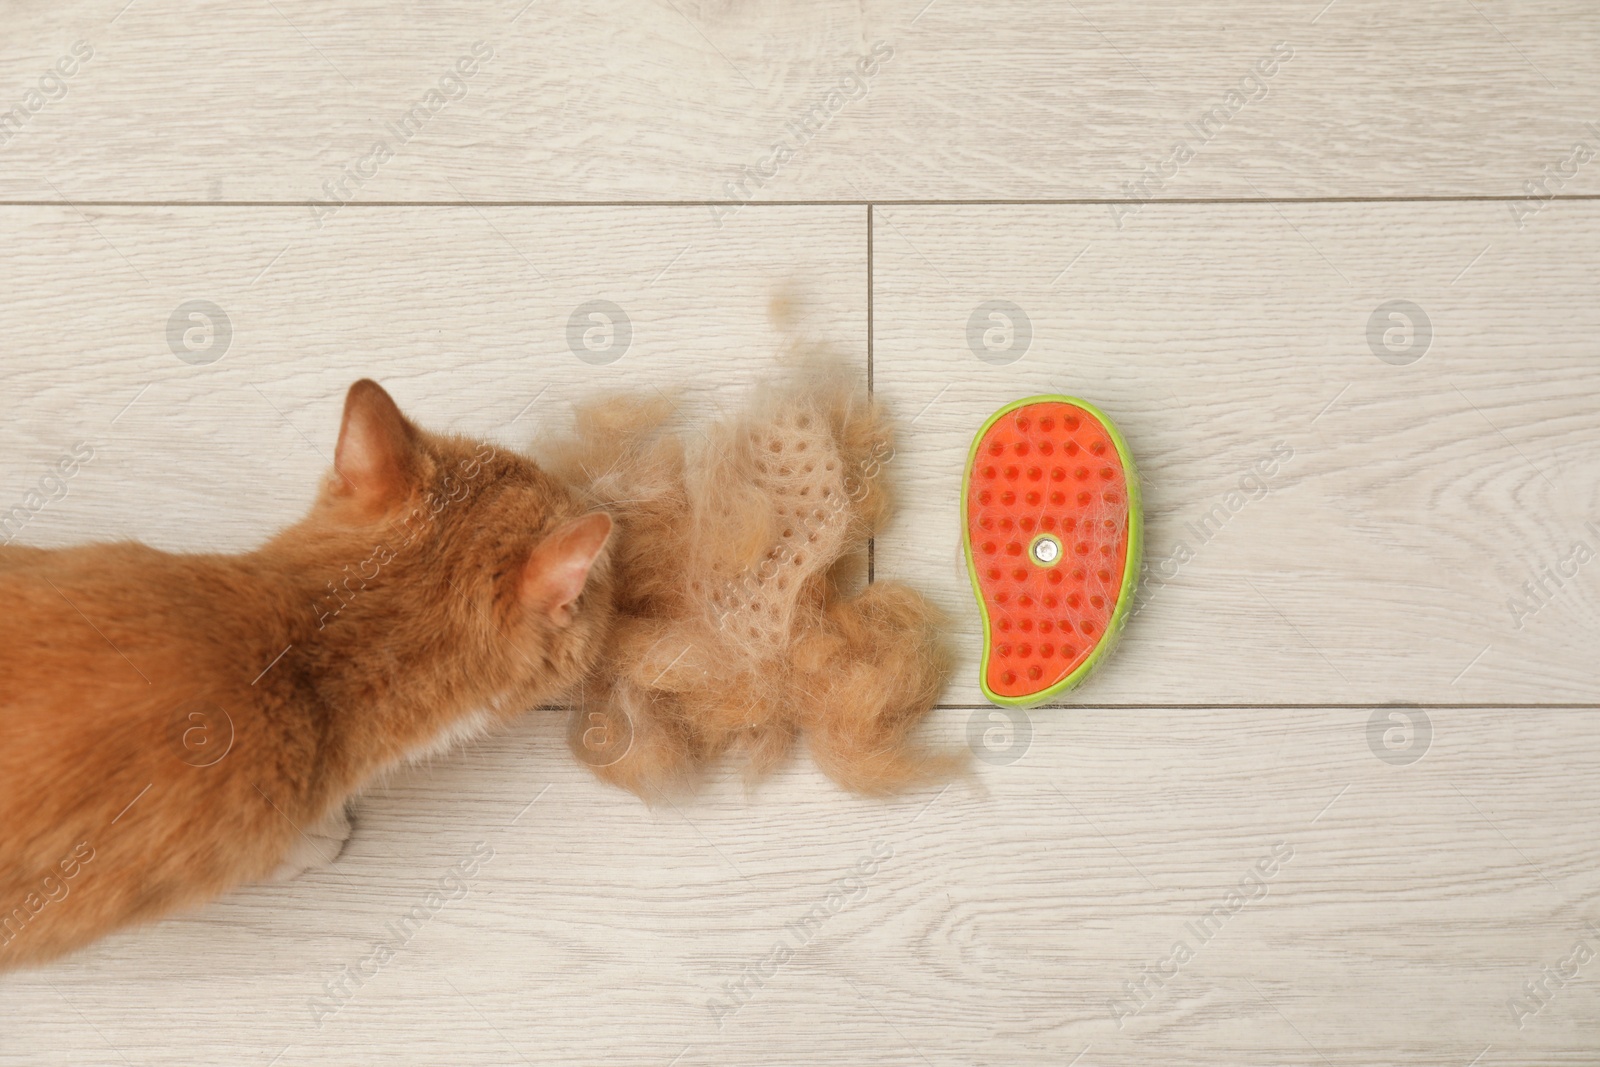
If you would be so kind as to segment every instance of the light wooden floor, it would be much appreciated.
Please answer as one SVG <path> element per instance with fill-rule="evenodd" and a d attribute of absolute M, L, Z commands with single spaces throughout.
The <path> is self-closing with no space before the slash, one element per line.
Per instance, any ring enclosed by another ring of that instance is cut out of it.
<path fill-rule="evenodd" d="M 916 581 L 952 612 L 965 657 L 929 735 L 976 749 L 972 781 L 883 804 L 840 795 L 802 759 L 752 794 L 724 779 L 693 802 L 653 809 L 598 784 L 566 754 L 559 715 L 533 713 L 514 731 L 405 774 L 364 799 L 338 869 L 239 892 L 195 915 L 117 937 L 55 967 L 0 977 L 0 1064 L 758 1064 L 1596 1064 L 1600 1056 L 1600 395 L 1600 11 L 1580 0 L 1030 3 L 1013 0 L 616 0 L 589 5 L 371 0 L 13 0 L 0 20 L 0 512 L 21 501 L 65 449 L 87 440 L 96 456 L 23 530 L 30 545 L 133 536 L 172 549 L 240 549 L 301 512 L 331 451 L 344 387 L 371 374 L 422 422 L 520 446 L 596 388 L 683 385 L 698 413 L 727 409 L 774 367 L 767 298 L 785 284 L 805 294 L 805 327 L 856 360 L 904 428 L 891 469 L 904 507 L 876 541 L 876 573 Z M 1150 575 L 1120 652 L 1067 705 L 1008 719 L 978 695 L 976 618 L 960 564 L 956 501 L 969 436 L 1002 401 L 1044 390 L 1091 397 L 1126 431 L 1146 478 Z M 494 855 L 377 976 L 337 1003 L 325 991 L 461 860 L 486 845 Z M 632 337 L 618 359 L 569 345 L 569 316 L 596 299 L 619 307 Z M 982 344 L 995 301 L 1010 314 L 1012 350 Z M 829 95 L 880 41 L 878 65 L 849 98 Z M 403 145 L 391 127 L 419 102 L 435 109 Z M 227 330 L 185 332 L 194 305 Z M 352 204 L 311 206 L 342 180 Z"/>

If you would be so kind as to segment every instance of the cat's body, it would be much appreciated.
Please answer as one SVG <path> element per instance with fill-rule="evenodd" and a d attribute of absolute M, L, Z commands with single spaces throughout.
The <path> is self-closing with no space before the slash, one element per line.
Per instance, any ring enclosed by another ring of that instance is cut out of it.
<path fill-rule="evenodd" d="M 320 841 L 336 840 L 345 802 L 356 790 L 399 762 L 441 750 L 573 685 L 592 664 L 611 612 L 609 578 L 597 561 L 612 527 L 604 514 L 588 515 L 570 492 L 525 459 L 472 442 L 426 434 L 407 423 L 381 388 L 366 381 L 351 388 L 333 474 L 307 518 L 242 556 L 174 555 L 131 543 L 59 549 L 0 548 L 0 967 L 50 958 L 119 926 L 204 901 L 234 885 L 305 865 Z"/>

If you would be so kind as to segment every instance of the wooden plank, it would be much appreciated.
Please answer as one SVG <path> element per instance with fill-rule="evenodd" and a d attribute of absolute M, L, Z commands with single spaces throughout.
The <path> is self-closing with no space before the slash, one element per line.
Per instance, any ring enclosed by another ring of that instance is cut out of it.
<path fill-rule="evenodd" d="M 596 783 L 561 749 L 562 723 L 536 716 L 464 753 L 400 775 L 364 800 L 340 867 L 285 885 L 245 889 L 195 915 L 115 938 L 49 970 L 0 976 L 7 1012 L 0 1064 L 270 1062 L 292 1067 L 379 1059 L 401 1063 L 832 1064 L 1145 1064 L 1471 1063 L 1589 1063 L 1600 1029 L 1592 960 L 1533 1012 L 1524 988 L 1595 936 L 1600 785 L 1588 768 L 1600 739 L 1596 714 L 1549 709 L 1426 709 L 1426 721 L 1372 720 L 1397 709 L 1083 709 L 1072 715 L 1035 710 L 1013 761 L 1003 737 L 969 782 L 882 804 L 844 797 L 799 763 L 752 795 L 724 780 L 698 799 L 652 809 Z M 420 923 L 392 961 L 332 1002 L 324 986 L 364 960 L 462 859 L 487 846 L 494 853 Z M 989 719 L 948 709 L 932 733 L 956 744 Z M 1189 961 L 1171 963 L 1176 941 L 1192 949 Z"/>
<path fill-rule="evenodd" d="M 571 401 L 604 389 L 681 389 L 684 413 L 701 418 L 733 404 L 776 369 L 781 337 L 767 319 L 772 292 L 791 281 L 800 288 L 804 328 L 838 343 L 843 358 L 865 365 L 865 209 L 776 207 L 714 241 L 701 237 L 697 209 L 384 209 L 341 218 L 341 228 L 308 237 L 295 209 L 0 208 L 0 324 L 9 352 L 0 369 L 0 478 L 4 513 L 38 487 L 65 449 L 87 441 L 95 454 L 18 532 L 21 544 L 49 545 L 131 537 L 169 549 L 242 550 L 303 513 L 332 454 L 344 392 L 359 376 L 374 376 L 420 424 L 526 447 L 541 425 L 567 426 Z M 615 326 L 581 312 L 594 301 L 609 301 Z"/>
<path fill-rule="evenodd" d="M 10 11 L 0 53 L 0 115 L 17 111 L 0 146 L 0 200 L 427 200 L 726 200 L 730 181 L 760 199 L 1526 195 L 1524 184 L 1563 169 L 1556 193 L 1600 193 L 1595 165 L 1575 166 L 1574 143 L 1600 148 L 1599 13 L 1583 0 L 1380 3 L 1375 0 L 1126 4 L 1097 0 L 1042 8 L 1032 2 L 703 0 L 568 7 L 501 0 L 493 5 L 413 5 L 399 18 L 391 2 L 167 5 L 119 0 L 69 0 Z M 878 47 L 869 75 L 851 74 Z"/>
<path fill-rule="evenodd" d="M 895 207 L 878 210 L 875 239 L 875 387 L 909 425 L 895 473 L 905 505 L 877 542 L 877 575 L 906 577 L 934 590 L 959 624 L 962 662 L 949 701 L 977 703 L 978 618 L 961 560 L 958 500 L 967 447 L 986 415 L 1011 399 L 1044 392 L 1083 396 L 1108 411 L 1130 441 L 1145 480 L 1148 560 L 1145 594 L 1120 650 L 1076 698 L 1086 702 L 1593 702 L 1600 695 L 1592 660 L 1600 623 L 1594 556 L 1600 549 L 1600 360 L 1596 360 L 1599 205 L 1559 204 L 1521 235 L 1504 225 L 1504 205 L 1151 205 L 1120 231 L 1098 207 Z M 982 340 L 991 323 L 979 306 L 999 299 L 1024 309 L 1032 337 L 1019 357 L 1021 333 Z M 1427 327 L 1389 318 L 1395 300 L 1421 307 Z"/>

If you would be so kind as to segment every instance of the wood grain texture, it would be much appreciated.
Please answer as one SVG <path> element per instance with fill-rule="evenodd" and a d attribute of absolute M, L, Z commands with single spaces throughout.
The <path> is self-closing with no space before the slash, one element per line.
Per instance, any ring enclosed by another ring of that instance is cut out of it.
<path fill-rule="evenodd" d="M 1505 205 L 1150 205 L 1118 229 L 1106 207 L 880 207 L 875 228 L 875 389 L 909 425 L 893 470 L 904 504 L 877 542 L 877 574 L 912 579 L 933 590 L 958 623 L 962 660 L 949 700 L 975 704 L 981 631 L 960 551 L 959 485 L 972 435 L 1003 402 L 1043 392 L 1082 396 L 1108 412 L 1129 440 L 1144 479 L 1149 572 L 1121 648 L 1074 700 L 1130 703 L 1593 702 L 1598 694 L 1592 651 L 1599 636 L 1600 438 L 1596 236 L 1600 207 L 1562 204 L 1520 233 L 1504 219 Z M 969 344 L 968 317 L 989 300 L 1011 300 L 1032 326 L 1027 352 L 1000 366 L 979 337 Z M 1369 342 L 1375 312 L 1397 298 L 1421 307 L 1432 339 L 1383 319 Z M 1378 358 L 1386 329 L 1401 358 L 1424 353 L 1406 366 Z M 1537 600 L 1522 588 L 1529 581 L 1546 583 Z"/>
<path fill-rule="evenodd" d="M 1586 0 L 1428 0 L 1399 7 L 1374 0 L 1083 2 L 1042 6 L 1022 0 L 820 0 L 616 0 L 590 5 L 372 0 L 171 5 L 140 0 L 21 0 L 8 6 L 0 56 L 0 112 L 36 101 L 0 150 L 0 200 L 312 200 L 349 168 L 370 170 L 348 192 L 365 201 L 724 199 L 749 168 L 760 168 L 759 199 L 1144 197 L 1127 189 L 1147 167 L 1170 171 L 1158 195 L 1179 197 L 1525 195 L 1524 184 L 1562 161 L 1600 115 L 1600 15 Z M 882 40 L 895 54 L 853 99 L 831 98 L 858 58 Z M 481 40 L 496 54 L 459 88 L 439 82 Z M 60 85 L 46 76 L 82 40 L 94 54 Z M 1245 79 L 1283 41 L 1294 55 L 1258 86 Z M 395 136 L 387 126 L 424 101 L 429 113 L 414 136 Z M 1593 165 L 1562 183 L 1562 194 L 1600 193 Z M 394 157 L 376 168 L 361 162 L 382 139 Z M 1179 140 L 1195 157 L 1164 168 Z M 1213 112 L 1222 115 L 1199 137 L 1188 129 Z"/>
<path fill-rule="evenodd" d="M 1600 621 L 1594 565 L 1530 601 L 1521 585 L 1570 563 L 1575 540 L 1600 552 L 1600 313 L 1595 302 L 1600 203 L 1523 201 L 1535 179 L 1565 198 L 1600 195 L 1600 162 L 1561 175 L 1579 141 L 1600 150 L 1600 13 L 1578 0 L 987 3 L 952 0 L 612 0 L 599 4 L 17 0 L 0 32 L 0 122 L 80 40 L 94 50 L 24 121 L 0 129 L 0 521 L 78 440 L 96 456 L 19 529 L 22 545 L 133 537 L 170 549 L 239 550 L 302 513 L 331 454 L 342 392 L 356 376 L 377 377 L 419 421 L 519 447 L 598 389 L 674 389 L 691 417 L 724 410 L 779 369 L 768 298 L 799 285 L 805 329 L 862 367 L 901 422 L 898 517 L 876 540 L 876 573 L 913 581 L 950 610 L 963 663 L 928 738 L 975 752 L 973 775 L 949 788 L 879 803 L 841 795 L 801 757 L 753 792 L 721 776 L 698 797 L 652 808 L 599 784 L 567 754 L 560 712 L 535 711 L 506 733 L 392 778 L 358 801 L 355 834 L 335 867 L 229 898 L 40 970 L 0 975 L 0 1065 L 697 1065 L 1592 1064 L 1600 1033 L 1595 960 L 1558 986 L 1549 978 L 1582 946 L 1600 954 L 1600 711 L 1592 655 Z M 960 563 L 956 500 L 969 437 L 1003 401 L 1042 390 L 1093 398 L 1125 429 L 1145 476 L 1151 576 L 1123 646 L 1070 708 L 1006 714 L 977 700 L 975 614 Z M 1031 339 L 1016 362 L 985 362 L 968 341 L 972 311 L 1002 299 L 1026 311 Z M 1373 314 L 1398 299 L 1428 315 L 1426 352 L 1406 364 L 1404 325 Z M 894 48 L 856 100 L 828 97 L 877 41 Z M 480 40 L 493 48 L 455 100 L 427 99 Z M 1484 203 L 1293 204 L 1287 198 L 1498 196 Z M 880 203 L 1043 198 L 1108 203 L 1024 207 Z M 373 974 L 373 953 L 409 915 L 419 926 Z M 1254 90 L 1245 80 L 1281 41 L 1294 51 Z M 757 199 L 858 203 L 734 207 L 730 182 Z M 591 301 L 613 303 L 627 319 L 576 318 Z M 413 136 L 391 129 L 418 103 L 429 110 Z M 450 871 L 492 848 L 462 890 Z M 1242 482 L 1285 444 L 1261 490 Z M 780 142 L 795 153 L 760 181 Z"/>
<path fill-rule="evenodd" d="M 1508 1002 L 1582 941 L 1600 947 L 1585 923 L 1600 920 L 1600 857 L 1594 841 L 1600 789 L 1584 755 L 1600 743 L 1600 717 L 1565 710 L 1429 709 L 1426 728 L 1370 723 L 1370 709 L 1088 709 L 1032 712 L 1026 744 L 1012 731 L 995 748 L 1019 757 L 945 790 L 883 803 L 844 798 L 801 762 L 751 794 L 722 781 L 698 799 L 652 810 L 595 782 L 562 751 L 560 722 L 540 715 L 466 752 L 399 776 L 364 799 L 339 866 L 285 885 L 245 889 L 195 915 L 116 937 L 64 964 L 0 978 L 6 1009 L 0 1063 L 313 1065 L 361 1062 L 504 1064 L 1033 1064 L 1262 1063 L 1466 1064 L 1487 1047 L 1480 1064 L 1591 1063 L 1598 1010 L 1592 963 L 1519 1027 Z M 494 850 L 460 898 L 445 902 L 391 960 L 319 1023 L 314 1001 L 481 842 Z M 1193 954 L 1117 1026 L 1115 1001 L 1181 939 Z M 719 1020 L 711 1005 L 782 942 L 794 951 Z M 1204 942 L 1191 929 L 1243 883 L 1256 899 L 1209 923 Z M 952 708 L 935 725 L 934 736 L 959 744 L 973 724 Z M 1288 856 L 1256 889 L 1245 875 L 1276 848 Z M 829 893 L 877 851 L 876 869 Z M 815 915 L 804 944 L 793 929 Z"/>
<path fill-rule="evenodd" d="M 842 357 L 864 364 L 864 208 L 774 208 L 714 242 L 699 239 L 696 209 L 391 209 L 344 216 L 319 233 L 294 209 L 0 208 L 0 289 L 9 294 L 0 313 L 8 356 L 1 366 L 0 513 L 23 500 L 66 447 L 91 441 L 97 456 L 68 483 L 66 497 L 36 510 L 18 543 L 49 545 L 129 536 L 169 549 L 238 551 L 302 514 L 332 456 L 345 389 L 359 376 L 375 377 L 420 424 L 526 447 L 542 426 L 566 427 L 572 401 L 607 389 L 670 390 L 686 416 L 713 416 L 776 371 L 780 337 L 767 318 L 770 296 L 791 281 L 798 286 L 803 327 L 838 342 Z M 231 341 L 184 317 L 169 334 L 173 314 L 192 300 L 209 300 L 231 323 Z M 594 300 L 610 301 L 627 321 L 583 320 L 574 352 L 568 320 Z"/>

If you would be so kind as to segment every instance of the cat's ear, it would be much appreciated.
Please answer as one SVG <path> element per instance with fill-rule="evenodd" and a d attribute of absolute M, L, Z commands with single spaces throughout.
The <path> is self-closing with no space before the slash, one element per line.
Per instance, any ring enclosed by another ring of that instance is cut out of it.
<path fill-rule="evenodd" d="M 387 392 L 373 380 L 363 379 L 352 384 L 347 394 L 340 433 L 334 459 L 335 472 L 334 493 L 353 500 L 368 511 L 383 511 L 395 506 L 409 495 L 413 475 L 414 431 Z"/>
<path fill-rule="evenodd" d="M 533 549 L 523 569 L 521 583 L 521 599 L 530 609 L 541 612 L 559 625 L 568 625 L 572 619 L 572 605 L 583 591 L 591 569 L 612 534 L 613 523 L 609 515 L 602 512 L 588 515 L 559 526 Z"/>

